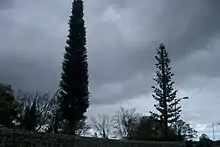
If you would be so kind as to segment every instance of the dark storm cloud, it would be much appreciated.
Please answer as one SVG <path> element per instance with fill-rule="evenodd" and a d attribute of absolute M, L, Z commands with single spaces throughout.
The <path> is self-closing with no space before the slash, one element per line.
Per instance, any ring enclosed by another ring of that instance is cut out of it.
<path fill-rule="evenodd" d="M 14 13 L 7 13 L 7 17 L 1 14 L 0 25 L 0 32 L 5 35 L 0 35 L 0 41 L 1 39 L 0 47 L 1 51 L 0 58 L 0 70 L 1 68 L 0 77 L 0 81 L 4 83 L 12 84 L 15 89 L 21 89 L 27 91 L 37 91 L 53 93 L 57 89 L 58 81 L 60 74 L 61 56 L 56 53 L 62 54 L 62 50 L 58 50 L 59 48 L 63 48 L 65 39 L 58 37 L 52 33 L 46 33 L 42 29 L 37 27 L 20 17 L 19 16 L 19 20 L 14 19 Z M 64 40 L 60 42 L 55 40 Z M 54 49 L 55 46 L 58 49 Z"/>
<path fill-rule="evenodd" d="M 201 0 L 197 0 L 193 1 L 189 0 L 181 1 L 170 0 L 164 1 L 163 0 L 153 1 L 139 0 L 138 2 L 131 0 L 85 0 L 85 16 L 87 31 L 89 57 L 91 98 L 92 103 L 115 103 L 118 101 L 134 97 L 151 92 L 150 86 L 152 83 L 155 50 L 159 43 L 163 41 L 167 46 L 174 63 L 174 69 L 177 74 L 177 80 L 181 81 L 185 74 L 181 68 L 187 63 L 192 62 L 196 64 L 187 67 L 189 70 L 188 74 L 196 73 L 195 68 L 200 60 L 193 62 L 192 54 L 206 49 L 206 45 L 214 38 L 218 37 L 219 31 L 219 17 L 218 0 L 209 1 Z M 14 9 L 8 12 L 1 12 L 0 17 L 0 24 L 1 54 L 0 63 L 1 71 L 0 80 L 10 83 L 20 88 L 29 90 L 54 91 L 57 87 L 59 80 L 61 69 L 61 64 L 68 28 L 67 24 L 71 0 L 67 1 L 50 0 L 46 1 L 38 1 L 16 0 Z M 214 60 L 210 59 L 211 54 L 208 54 L 206 58 L 210 60 L 208 67 Z M 206 76 L 212 73 L 207 72 Z M 104 92 L 109 90 L 109 93 Z"/>
<path fill-rule="evenodd" d="M 154 102 L 151 96 L 151 90 L 150 86 L 154 84 L 152 79 L 154 75 L 154 57 L 159 43 L 164 42 L 172 59 L 173 70 L 175 73 L 174 79 L 176 83 L 175 85 L 178 90 L 178 96 L 189 96 L 190 99 L 180 103 L 183 107 L 183 116 L 186 120 L 198 125 L 204 126 L 218 120 L 215 114 L 220 111 L 218 106 L 220 94 L 218 90 L 220 79 L 220 66 L 217 66 L 220 61 L 219 41 L 220 19 L 219 14 L 220 0 L 149 0 L 85 0 L 85 19 L 87 31 L 87 43 L 89 64 L 90 88 L 91 93 L 89 114 L 96 114 L 106 112 L 110 114 L 123 104 L 127 107 L 137 107 L 139 111 L 148 114 L 149 110 L 152 110 Z M 61 68 L 66 37 L 68 33 L 68 22 L 72 0 L 14 0 L 14 2 L 7 0 L 0 0 L 0 82 L 11 84 L 14 88 L 26 91 L 36 91 L 53 93 L 57 89 L 60 78 Z"/>
<path fill-rule="evenodd" d="M 211 1 L 203 0 L 198 0 L 196 1 L 192 1 L 180 2 L 177 5 L 177 1 L 173 1 L 170 6 L 171 7 L 166 10 L 173 10 L 169 13 L 172 14 L 176 14 L 175 18 L 179 18 L 177 20 L 181 22 L 185 21 L 183 28 L 183 33 L 179 36 L 174 38 L 170 41 L 171 43 L 175 44 L 170 46 L 177 52 L 173 52 L 180 56 L 185 54 L 189 54 L 191 51 L 200 49 L 204 49 L 209 42 L 217 37 L 219 37 L 220 27 L 220 16 L 219 18 L 220 11 L 219 7 L 220 5 L 220 1 L 216 0 Z M 181 21 L 182 18 L 181 15 L 187 19 Z M 174 13 L 177 12 L 178 10 L 178 13 Z M 175 8 L 173 9 L 170 8 Z"/>
<path fill-rule="evenodd" d="M 163 1 L 163 6 L 160 12 L 154 15 L 153 29 L 153 36 L 157 36 L 151 44 L 145 44 L 140 50 L 136 49 L 132 55 L 134 55 L 133 59 L 140 65 L 142 61 L 148 62 L 151 57 L 155 52 L 156 45 L 160 43 L 160 42 L 164 42 L 167 47 L 171 57 L 175 61 L 177 61 L 184 58 L 190 54 L 195 51 L 207 49 L 206 46 L 209 43 L 214 39 L 219 36 L 220 26 L 220 16 L 219 18 L 220 11 L 219 7 L 220 1 L 216 0 L 212 1 L 202 0 L 188 1 L 190 0 L 183 1 L 179 1 L 171 0 L 169 1 Z M 148 19 L 143 18 L 148 11 L 146 9 L 144 14 L 144 12 L 140 10 L 136 10 L 139 17 L 133 21 L 140 22 L 140 26 L 141 30 L 146 30 L 145 27 L 148 26 Z M 140 34 L 139 38 L 144 39 L 144 37 Z M 143 63 L 141 68 L 146 68 Z M 142 32 L 148 34 L 148 31 L 144 31 Z M 137 57 L 141 57 L 138 61 Z M 150 35 L 152 35 L 150 30 Z"/>
<path fill-rule="evenodd" d="M 167 1 L 149 1 L 141 0 L 137 2 L 135 1 L 126 1 L 102 1 L 101 3 L 107 7 L 112 7 L 115 12 L 116 13 L 120 14 L 123 21 L 118 20 L 117 23 L 106 24 L 102 22 L 98 23 L 98 28 L 100 28 L 96 37 L 97 40 L 102 40 L 102 44 L 97 52 L 100 58 L 90 55 L 91 63 L 92 71 L 91 78 L 94 82 L 94 86 L 106 85 L 106 83 L 116 82 L 122 82 L 131 79 L 135 79 L 136 74 L 140 74 L 146 77 L 141 81 L 146 84 L 134 89 L 129 96 L 124 93 L 130 93 L 129 89 L 133 89 L 123 83 L 123 90 L 116 95 L 112 96 L 109 100 L 124 98 L 130 98 L 135 95 L 139 95 L 142 86 L 146 87 L 145 89 L 145 93 L 151 92 L 149 86 L 153 82 L 150 80 L 153 76 L 154 56 L 159 43 L 164 42 L 173 61 L 174 71 L 178 73 L 176 75 L 177 83 L 187 75 L 191 75 L 198 74 L 199 71 L 205 72 L 209 71 L 205 76 L 213 75 L 215 71 L 213 65 L 218 57 L 213 60 L 209 52 L 210 48 L 207 48 L 207 44 L 211 43 L 213 39 L 218 37 L 220 28 L 219 7 L 219 0 L 211 1 L 201 0 L 192 1 L 188 0 L 184 1 L 177 1 L 173 0 Z M 194 61 L 191 57 L 192 54 L 196 54 L 203 50 L 207 50 L 208 55 L 204 55 L 210 60 L 206 63 L 200 64 L 199 56 L 197 56 L 198 60 Z M 122 34 L 124 29 L 130 29 L 133 35 L 122 36 Z M 126 26 L 120 30 L 117 31 L 117 26 L 121 23 Z M 126 20 L 131 20 L 132 26 L 125 24 Z M 213 67 L 213 69 L 206 71 L 206 68 L 210 68 Z M 96 99 L 103 99 L 101 96 Z M 109 30 L 107 34 L 104 30 Z M 188 57 L 190 61 L 185 61 Z M 125 41 L 127 40 L 132 40 L 129 42 Z M 208 67 L 200 67 L 204 65 Z M 125 94 L 124 97 L 120 94 Z M 94 53 L 95 56 L 96 51 Z"/>

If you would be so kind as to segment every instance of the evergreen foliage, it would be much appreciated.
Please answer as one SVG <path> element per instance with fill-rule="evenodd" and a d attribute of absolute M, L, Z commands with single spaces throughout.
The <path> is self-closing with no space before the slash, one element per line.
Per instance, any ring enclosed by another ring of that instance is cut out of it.
<path fill-rule="evenodd" d="M 155 65 L 156 69 L 156 78 L 154 78 L 155 83 L 156 81 L 156 86 L 152 86 L 153 92 L 153 98 L 159 103 L 154 105 L 156 109 L 159 113 L 156 113 L 150 112 L 155 119 L 158 119 L 163 122 L 163 130 L 164 139 L 167 140 L 168 138 L 168 132 L 169 124 L 171 124 L 175 122 L 179 119 L 181 110 L 181 107 L 177 104 L 179 104 L 180 99 L 176 98 L 176 96 L 177 90 L 174 90 L 174 83 L 172 80 L 174 73 L 171 72 L 172 67 L 170 66 L 171 60 L 168 56 L 168 54 L 164 44 L 163 45 L 162 42 L 157 50 L 157 54 L 155 58 L 157 62 Z"/>
<path fill-rule="evenodd" d="M 89 101 L 88 78 L 88 66 L 87 59 L 86 38 L 86 34 L 83 17 L 84 16 L 83 7 L 83 0 L 74 0 L 72 3 L 72 10 L 69 22 L 69 33 L 67 41 L 66 40 L 67 45 L 65 48 L 65 52 L 64 59 L 62 64 L 62 68 L 63 72 L 61 77 L 60 88 L 59 106 L 61 112 L 62 118 L 70 123 L 70 131 L 74 134 L 78 122 L 84 118 L 84 113 L 86 112 L 89 105 Z"/>

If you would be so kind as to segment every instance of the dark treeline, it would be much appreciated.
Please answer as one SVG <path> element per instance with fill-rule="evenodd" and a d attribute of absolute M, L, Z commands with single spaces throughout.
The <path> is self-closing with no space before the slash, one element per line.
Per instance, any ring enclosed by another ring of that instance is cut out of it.
<path fill-rule="evenodd" d="M 82 0 L 73 0 L 71 15 L 69 21 L 69 33 L 67 37 L 63 63 L 62 64 L 62 73 L 59 88 L 53 96 L 47 94 L 19 92 L 15 93 L 10 85 L 0 84 L 0 123 L 1 127 L 12 128 L 34 131 L 40 131 L 54 133 L 66 133 L 74 135 L 89 135 L 94 137 L 111 138 L 113 137 L 121 139 L 140 140 L 163 141 L 176 141 L 189 140 L 194 138 L 197 136 L 197 132 L 186 122 L 181 119 L 181 107 L 179 103 L 181 100 L 188 97 L 180 98 L 177 97 L 177 91 L 174 87 L 175 83 L 172 78 L 174 74 L 171 67 L 171 60 L 168 55 L 168 51 L 162 43 L 156 51 L 155 60 L 155 77 L 154 77 L 155 84 L 152 88 L 153 95 L 151 96 L 158 102 L 155 104 L 156 112 L 150 112 L 148 116 L 145 116 L 137 112 L 133 109 L 120 108 L 115 113 L 110 116 L 104 115 L 100 115 L 97 119 L 93 118 L 88 124 L 85 114 L 89 106 L 89 93 L 87 53 L 86 44 L 86 30 L 84 21 L 83 2 Z M 203 139 L 208 137 L 203 135 L 202 138 Z"/>

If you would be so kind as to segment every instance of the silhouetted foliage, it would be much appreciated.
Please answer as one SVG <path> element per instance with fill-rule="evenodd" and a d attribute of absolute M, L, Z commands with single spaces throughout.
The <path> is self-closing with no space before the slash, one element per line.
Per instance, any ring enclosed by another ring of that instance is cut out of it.
<path fill-rule="evenodd" d="M 171 126 L 175 131 L 177 135 L 179 141 L 180 140 L 189 140 L 197 137 L 197 131 L 196 131 L 188 124 L 182 120 L 178 120 Z"/>
<path fill-rule="evenodd" d="M 31 106 L 32 107 L 26 106 L 24 116 L 22 120 L 20 125 L 22 125 L 20 126 L 26 130 L 33 131 L 35 131 L 38 125 L 38 123 L 39 119 L 40 119 L 38 110 L 36 105 L 36 101 L 34 100 Z"/>
<path fill-rule="evenodd" d="M 152 117 L 150 116 L 143 116 L 140 120 L 138 124 L 136 129 L 132 129 L 135 130 L 131 136 L 132 139 L 135 140 L 152 141 L 160 140 L 161 136 L 162 136 L 161 127 L 162 127 L 161 122 L 160 122 Z"/>
<path fill-rule="evenodd" d="M 33 105 L 35 102 L 36 111 L 36 115 L 35 117 L 36 121 L 36 125 L 34 130 L 31 131 L 38 131 L 43 129 L 44 131 L 48 131 L 53 122 L 54 111 L 58 110 L 57 108 L 56 95 L 58 94 L 56 94 L 52 97 L 51 97 L 47 94 L 34 93 L 30 93 L 19 91 L 17 95 L 17 99 L 20 105 L 20 109 L 19 114 L 20 118 L 17 122 L 18 129 L 19 128 L 23 129 L 27 129 L 25 124 L 29 124 L 29 119 L 32 119 L 31 116 L 27 116 L 30 110 L 30 109 Z"/>
<path fill-rule="evenodd" d="M 79 121 L 84 118 L 84 113 L 86 112 L 89 105 L 89 99 L 88 101 L 89 96 L 88 85 L 88 72 L 87 53 L 86 46 L 85 48 L 86 42 L 86 34 L 83 17 L 84 16 L 83 7 L 83 0 L 74 0 L 72 3 L 72 10 L 69 22 L 69 31 L 68 40 L 66 41 L 67 45 L 65 48 L 65 52 L 64 59 L 62 66 L 63 73 L 62 73 L 60 85 L 60 91 L 59 104 L 62 118 L 70 123 L 70 133 L 75 133 L 76 126 Z"/>
<path fill-rule="evenodd" d="M 164 130 L 163 126 L 163 122 L 151 116 L 145 116 L 141 117 L 139 122 L 137 126 L 132 133 L 131 138 L 133 140 L 151 141 L 164 141 L 163 130 Z M 183 136 L 178 136 L 174 129 L 170 126 L 168 128 L 168 137 L 167 137 L 169 141 L 181 141 L 185 139 Z"/>
<path fill-rule="evenodd" d="M 196 146 L 197 147 L 211 147 L 212 145 L 211 146 L 212 142 L 209 138 L 207 134 L 202 134 L 199 139 L 199 141 Z"/>
<path fill-rule="evenodd" d="M 81 136 L 91 135 L 89 131 L 91 128 L 91 126 L 87 123 L 86 118 L 85 116 L 83 120 L 82 118 L 78 123 L 77 127 L 76 128 L 76 135 Z"/>
<path fill-rule="evenodd" d="M 155 107 L 159 112 L 159 114 L 157 113 L 150 112 L 155 119 L 158 119 L 163 122 L 164 132 L 163 130 L 164 139 L 167 140 L 168 136 L 169 124 L 174 122 L 178 120 L 180 116 L 181 108 L 178 104 L 180 100 L 176 98 L 177 89 L 175 91 L 173 87 L 174 83 L 172 80 L 173 75 L 174 75 L 171 71 L 172 68 L 170 66 L 171 60 L 168 56 L 168 54 L 163 44 L 160 44 L 159 48 L 157 50 L 157 54 L 155 58 L 157 62 L 155 65 L 156 69 L 156 78 L 154 78 L 154 82 L 155 81 L 157 86 L 152 86 L 153 92 L 153 98 L 159 103 L 154 105 Z"/>
<path fill-rule="evenodd" d="M 91 127 L 88 124 L 86 120 L 87 119 L 85 116 L 84 118 L 80 120 L 77 124 L 77 125 L 75 129 L 75 135 L 78 136 L 83 136 L 90 135 L 90 132 L 89 131 Z M 71 125 L 69 121 L 62 121 L 61 125 L 61 129 L 59 129 L 59 132 L 64 133 L 69 133 L 69 132 Z"/>
<path fill-rule="evenodd" d="M 51 114 L 52 112 L 52 114 L 49 125 L 48 130 L 47 128 L 46 132 L 51 133 L 58 133 L 61 128 L 62 128 L 62 124 L 63 124 L 59 113 L 58 109 L 53 110 L 55 111 L 52 110 Z"/>
<path fill-rule="evenodd" d="M 111 134 L 111 120 L 109 116 L 107 115 L 99 115 L 98 118 L 94 119 L 96 118 L 92 118 L 91 121 L 91 126 L 93 129 L 97 134 L 99 136 L 102 138 L 108 139 L 110 134 Z"/>
<path fill-rule="evenodd" d="M 15 124 L 14 123 L 18 118 L 18 110 L 19 106 L 17 101 L 15 101 L 14 93 L 12 88 L 11 85 L 0 84 L 0 126 L 6 127 L 9 128 L 13 128 Z"/>
<path fill-rule="evenodd" d="M 49 126 L 47 130 L 47 132 L 50 132 L 57 133 L 62 131 L 63 124 L 61 116 L 59 109 L 58 102 L 59 90 L 57 91 L 56 92 L 50 100 L 51 105 L 52 107 L 50 109 L 50 113 Z"/>
<path fill-rule="evenodd" d="M 132 137 L 133 133 L 137 127 L 138 124 L 140 120 L 141 116 L 139 113 L 137 113 L 135 109 L 126 109 L 122 107 L 116 111 L 112 118 L 113 127 L 114 129 L 113 134 L 114 132 L 115 137 L 122 139 L 128 139 Z"/>

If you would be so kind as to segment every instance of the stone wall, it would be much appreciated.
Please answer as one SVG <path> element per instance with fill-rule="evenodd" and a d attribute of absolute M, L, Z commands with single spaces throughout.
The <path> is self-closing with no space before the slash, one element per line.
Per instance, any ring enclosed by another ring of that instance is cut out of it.
<path fill-rule="evenodd" d="M 42 133 L 30 132 L 14 130 L 4 129 L 0 129 L 0 147 L 178 147 L 179 143 L 175 143 L 151 142 L 129 141 L 111 140 L 106 139 L 88 138 L 85 137 L 81 138 L 75 138 L 75 141 L 72 136 L 61 134 L 56 134 Z"/>

